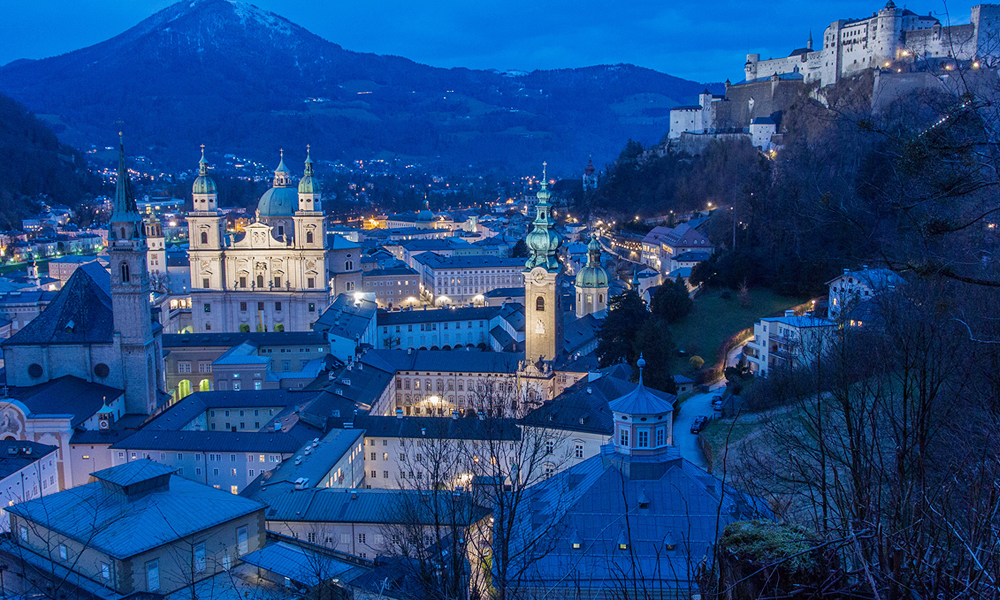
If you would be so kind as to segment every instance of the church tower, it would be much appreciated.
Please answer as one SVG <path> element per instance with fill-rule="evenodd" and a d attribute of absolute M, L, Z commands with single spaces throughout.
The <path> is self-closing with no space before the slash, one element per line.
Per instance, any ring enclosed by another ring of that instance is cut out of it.
<path fill-rule="evenodd" d="M 585 168 L 583 179 L 583 188 L 584 192 L 593 191 L 597 189 L 598 179 L 595 167 L 592 165 L 592 157 L 588 160 L 588 164 Z"/>
<path fill-rule="evenodd" d="M 295 248 L 307 250 L 321 250 L 325 249 L 324 220 L 324 214 L 322 210 L 322 197 L 319 185 L 314 176 L 314 170 L 309 147 L 307 145 L 307 157 L 305 163 L 304 175 L 298 186 L 298 208 L 293 217 L 295 230 L 294 237 Z"/>
<path fill-rule="evenodd" d="M 596 318 L 604 318 L 607 313 L 609 278 L 607 271 L 601 264 L 601 248 L 595 234 L 588 245 L 588 262 L 577 274 L 575 281 L 576 301 L 575 306 L 577 318 L 581 318 L 592 313 Z"/>
<path fill-rule="evenodd" d="M 561 236 L 554 229 L 555 223 L 552 217 L 551 195 L 549 191 L 543 163 L 543 176 L 541 189 L 537 194 L 538 201 L 533 231 L 528 234 L 525 242 L 532 253 L 523 270 L 525 281 L 525 358 L 528 363 L 554 360 L 562 350 L 563 341 L 562 330 L 562 309 L 560 305 L 560 296 L 562 280 L 562 266 L 557 257 L 557 251 L 562 242 Z"/>
<path fill-rule="evenodd" d="M 188 216 L 190 269 L 192 290 L 223 290 L 225 285 L 222 256 L 222 250 L 225 244 L 225 232 L 222 218 L 217 210 L 217 186 L 208 173 L 208 163 L 204 154 L 204 144 L 201 148 L 202 155 L 199 164 L 199 175 L 194 181 L 192 189 L 193 209 Z"/>
<path fill-rule="evenodd" d="M 132 414 L 150 414 L 158 405 L 159 357 L 152 330 L 149 277 L 147 267 L 147 246 L 143 220 L 138 212 L 125 161 L 123 143 L 121 143 L 116 194 L 108 233 L 111 289 L 115 343 L 120 347 L 122 376 L 124 383 L 126 412 Z"/>

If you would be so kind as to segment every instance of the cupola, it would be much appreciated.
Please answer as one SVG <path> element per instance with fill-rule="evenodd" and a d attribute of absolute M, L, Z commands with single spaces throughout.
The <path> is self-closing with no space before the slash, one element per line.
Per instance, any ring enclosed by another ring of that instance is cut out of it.
<path fill-rule="evenodd" d="M 653 393 L 644 386 L 642 372 L 647 363 L 641 356 L 637 364 L 640 372 L 638 384 L 631 392 L 609 403 L 614 422 L 614 444 L 616 452 L 627 455 L 656 454 L 670 447 L 672 443 L 672 434 L 673 406 L 672 402 Z"/>

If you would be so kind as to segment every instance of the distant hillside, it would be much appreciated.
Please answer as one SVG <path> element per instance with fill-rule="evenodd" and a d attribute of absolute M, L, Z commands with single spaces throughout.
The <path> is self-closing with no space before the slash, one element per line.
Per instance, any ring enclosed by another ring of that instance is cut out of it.
<path fill-rule="evenodd" d="M 37 207 L 35 201 L 46 196 L 51 205 L 58 203 L 75 206 L 88 194 L 99 191 L 100 182 L 87 171 L 85 159 L 79 151 L 60 142 L 50 128 L 36 118 L 21 104 L 6 96 L 0 95 L 0 229 L 20 228 L 20 220 L 34 213 Z"/>
<path fill-rule="evenodd" d="M 558 169 L 580 170 L 591 153 L 597 163 L 613 159 L 628 138 L 653 143 L 667 132 L 670 107 L 691 102 L 706 86 L 629 64 L 522 73 L 433 68 L 404 58 L 350 52 L 281 17 L 247 4 L 219 0 L 176 3 L 109 41 L 45 60 L 19 60 L 0 68 L 0 89 L 51 120 L 63 140 L 78 146 L 109 143 L 120 126 L 127 130 L 136 151 L 175 166 L 191 165 L 201 142 L 217 150 L 269 161 L 280 147 L 299 149 L 310 142 L 321 159 L 362 158 L 379 153 L 461 166 L 532 168 L 545 159 Z"/>

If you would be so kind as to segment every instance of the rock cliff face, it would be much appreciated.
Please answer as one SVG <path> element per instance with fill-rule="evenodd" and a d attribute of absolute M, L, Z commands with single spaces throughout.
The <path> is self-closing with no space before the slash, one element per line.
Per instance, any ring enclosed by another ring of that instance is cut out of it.
<path fill-rule="evenodd" d="M 350 52 L 283 18 L 250 5 L 222 0 L 199 0 L 174 4 L 112 39 L 87 48 L 43 60 L 18 60 L 0 68 L 0 89 L 56 124 L 62 140 L 78 146 L 109 143 L 120 128 L 127 129 L 137 151 L 169 165 L 187 165 L 199 143 L 253 158 L 272 159 L 277 148 L 313 143 L 314 154 L 326 158 L 365 158 L 379 153 L 454 165 L 533 167 L 545 158 L 557 167 L 582 168 L 590 152 L 596 161 L 613 158 L 628 138 L 657 142 L 667 131 L 670 107 L 692 101 L 705 86 L 640 67 L 621 65 L 525 73 L 433 68 L 399 57 Z"/>

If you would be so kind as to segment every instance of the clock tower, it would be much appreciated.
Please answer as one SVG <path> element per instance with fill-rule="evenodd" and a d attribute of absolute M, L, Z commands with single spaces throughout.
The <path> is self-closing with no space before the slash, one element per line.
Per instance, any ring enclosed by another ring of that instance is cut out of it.
<path fill-rule="evenodd" d="M 534 228 L 527 236 L 526 243 L 531 252 L 523 272 L 525 279 L 525 358 L 527 363 L 532 364 L 554 360 L 562 350 L 562 308 L 560 304 L 562 277 L 562 266 L 557 257 L 557 251 L 562 242 L 561 236 L 555 231 L 547 179 L 543 165 L 543 178 L 540 190 L 537 194 L 538 202 Z"/>

